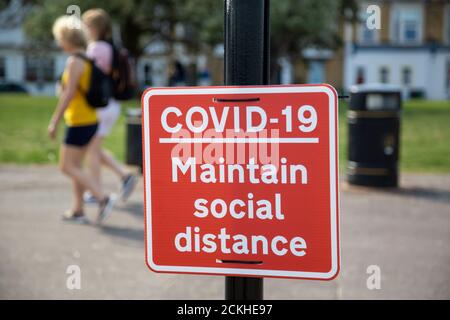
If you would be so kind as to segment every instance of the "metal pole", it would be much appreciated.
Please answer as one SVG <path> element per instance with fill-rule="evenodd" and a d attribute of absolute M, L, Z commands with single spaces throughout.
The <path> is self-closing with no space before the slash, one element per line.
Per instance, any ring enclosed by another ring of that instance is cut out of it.
<path fill-rule="evenodd" d="M 263 85 L 269 83 L 269 0 L 225 0 L 224 17 L 224 46 L 225 50 L 224 57 L 224 79 L 225 85 Z M 225 296 L 227 300 L 263 300 L 263 278 L 239 277 L 226 277 L 225 286 Z"/>

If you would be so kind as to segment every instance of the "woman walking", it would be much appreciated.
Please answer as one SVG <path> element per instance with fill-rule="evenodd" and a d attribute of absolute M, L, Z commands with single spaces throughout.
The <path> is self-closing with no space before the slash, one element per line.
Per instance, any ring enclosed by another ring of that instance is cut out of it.
<path fill-rule="evenodd" d="M 60 156 L 59 165 L 62 172 L 72 179 L 74 206 L 62 216 L 64 220 L 82 223 L 87 223 L 83 208 L 83 192 L 88 189 L 98 202 L 99 207 L 97 221 L 100 222 L 109 215 L 113 207 L 115 199 L 114 195 L 106 195 L 96 181 L 81 168 L 89 145 L 98 129 L 97 113 L 87 102 L 82 92 L 86 92 L 90 86 L 91 65 L 81 58 L 85 53 L 87 42 L 79 19 L 73 16 L 64 16 L 57 19 L 53 26 L 53 34 L 58 44 L 64 52 L 69 55 L 61 80 L 61 90 L 59 100 L 48 127 L 49 138 L 55 139 L 58 125 L 63 117 L 66 125 L 65 136 L 60 148 Z"/>
<path fill-rule="evenodd" d="M 89 169 L 97 184 L 101 185 L 101 164 L 105 165 L 111 169 L 121 180 L 121 189 L 120 194 L 123 201 L 127 200 L 134 188 L 138 179 L 118 163 L 118 162 L 102 145 L 104 140 L 110 133 L 120 114 L 120 104 L 112 97 L 107 106 L 97 110 L 97 116 L 99 123 L 98 129 L 89 148 Z M 112 31 L 109 15 L 102 9 L 92 9 L 85 12 L 82 17 L 83 22 L 87 27 L 89 42 L 87 50 L 87 56 L 92 59 L 103 72 L 107 74 L 111 74 L 113 61 Z M 85 198 L 86 202 L 91 202 L 96 199 L 88 194 Z"/>

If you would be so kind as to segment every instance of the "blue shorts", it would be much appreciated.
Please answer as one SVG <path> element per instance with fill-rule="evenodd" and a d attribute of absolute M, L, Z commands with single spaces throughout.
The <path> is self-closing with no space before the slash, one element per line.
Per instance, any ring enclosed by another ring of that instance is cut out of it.
<path fill-rule="evenodd" d="M 95 125 L 79 126 L 67 127 L 65 134 L 64 143 L 67 145 L 82 147 L 86 146 L 92 139 L 97 132 L 98 124 L 93 124 Z"/>

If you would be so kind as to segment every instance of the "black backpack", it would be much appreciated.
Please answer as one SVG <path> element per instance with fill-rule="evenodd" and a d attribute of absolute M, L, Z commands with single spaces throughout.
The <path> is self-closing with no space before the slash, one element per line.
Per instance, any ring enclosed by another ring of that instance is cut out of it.
<path fill-rule="evenodd" d="M 88 103 L 94 108 L 102 108 L 108 106 L 109 100 L 113 95 L 113 89 L 111 80 L 110 76 L 103 72 L 95 63 L 92 59 L 90 59 L 84 55 L 79 53 L 74 55 L 80 58 L 87 62 L 91 65 L 91 74 L 89 86 L 86 92 L 79 87 L 79 89 L 85 97 Z"/>
<path fill-rule="evenodd" d="M 135 64 L 134 60 L 130 55 L 127 49 L 113 46 L 113 53 L 112 70 L 111 74 L 114 98 L 117 100 L 127 100 L 133 98 L 136 90 Z"/>

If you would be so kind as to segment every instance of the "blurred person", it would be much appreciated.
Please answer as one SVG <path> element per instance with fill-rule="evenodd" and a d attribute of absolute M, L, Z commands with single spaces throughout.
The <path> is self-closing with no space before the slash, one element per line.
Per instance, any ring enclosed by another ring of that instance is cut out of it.
<path fill-rule="evenodd" d="M 53 34 L 60 48 L 69 55 L 61 80 L 61 88 L 58 102 L 48 127 L 48 133 L 51 139 L 55 139 L 59 122 L 63 117 L 66 125 L 65 136 L 60 148 L 60 156 L 59 165 L 62 172 L 72 179 L 74 206 L 62 216 L 64 220 L 80 223 L 88 223 L 83 208 L 83 190 L 89 190 L 96 199 L 99 206 L 97 221 L 100 222 L 109 215 L 114 205 L 115 195 L 106 195 L 102 190 L 99 184 L 88 174 L 82 169 L 82 164 L 89 146 L 98 129 L 97 115 L 94 108 L 89 105 L 83 93 L 87 91 L 90 85 L 90 78 L 93 67 L 84 58 L 87 42 L 84 31 L 81 26 L 81 21 L 74 16 L 62 16 L 56 20 L 53 26 Z"/>
<path fill-rule="evenodd" d="M 123 201 L 127 200 L 134 188 L 137 182 L 137 177 L 133 175 L 113 157 L 113 155 L 102 146 L 104 140 L 110 133 L 120 114 L 120 106 L 117 100 L 111 98 L 108 105 L 104 108 L 97 109 L 98 129 L 89 148 L 88 165 L 91 174 L 99 186 L 101 183 L 101 165 L 103 164 L 111 169 L 121 180 L 121 189 L 120 194 Z M 113 61 L 112 28 L 109 15 L 102 9 L 97 8 L 86 11 L 82 16 L 83 23 L 85 24 L 87 30 L 89 43 L 87 50 L 87 56 L 94 61 L 99 68 L 106 74 L 112 74 Z M 95 202 L 95 197 L 87 192 L 84 198 L 86 202 Z"/>
<path fill-rule="evenodd" d="M 172 87 L 177 86 L 184 86 L 186 82 L 185 68 L 183 66 L 180 61 L 176 60 L 174 61 L 173 61 L 169 67 L 169 81 L 168 85 Z"/>

